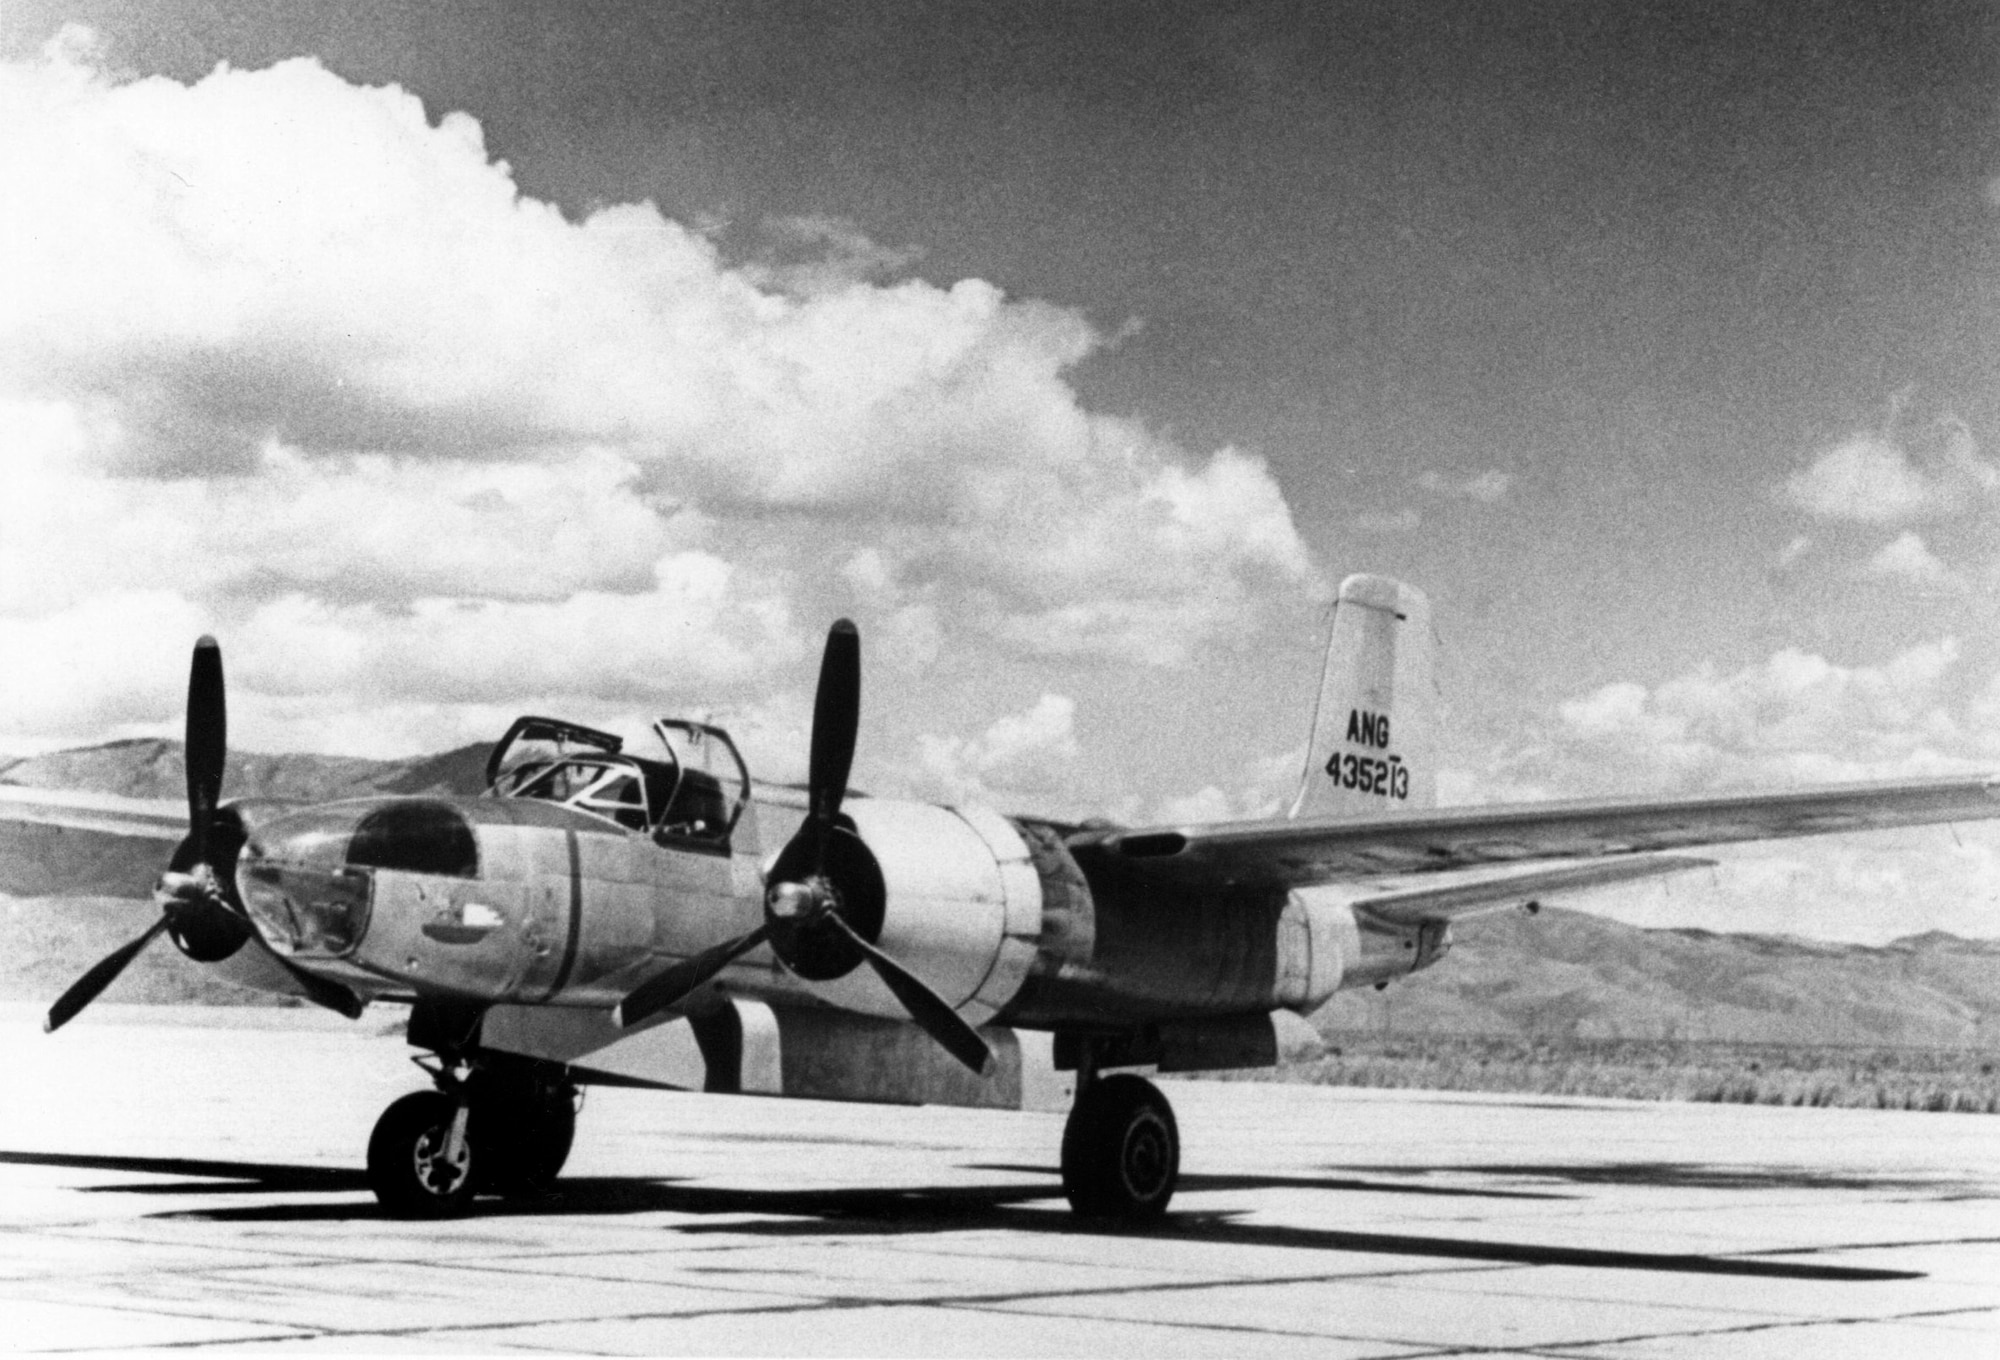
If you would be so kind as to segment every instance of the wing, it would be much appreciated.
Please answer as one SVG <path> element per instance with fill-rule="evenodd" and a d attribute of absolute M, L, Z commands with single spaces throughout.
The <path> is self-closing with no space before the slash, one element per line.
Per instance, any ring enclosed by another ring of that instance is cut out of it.
<path fill-rule="evenodd" d="M 1417 874 L 1541 860 L 1586 860 L 1746 841 L 1925 825 L 2000 817 L 2000 776 L 1980 776 L 1856 785 L 1783 793 L 1634 802 L 1595 801 L 1429 810 L 1362 818 L 1345 817 L 1080 832 L 1066 841 L 1086 874 L 1122 874 L 1162 886 L 1287 888 L 1389 875 Z"/>
<path fill-rule="evenodd" d="M 187 812 L 184 800 L 133 799 L 107 795 L 0 785 L 0 823 L 26 824 L 140 839 L 173 847 L 187 834 Z"/>
<path fill-rule="evenodd" d="M 159 873 L 188 828 L 186 808 L 179 800 L 143 800 L 0 785 L 0 891 L 30 896 L 51 893 L 79 893 L 131 898 L 148 898 Z"/>

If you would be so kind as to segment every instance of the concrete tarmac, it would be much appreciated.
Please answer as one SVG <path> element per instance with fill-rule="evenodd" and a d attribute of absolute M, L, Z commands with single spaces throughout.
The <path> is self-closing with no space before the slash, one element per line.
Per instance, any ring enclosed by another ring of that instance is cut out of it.
<path fill-rule="evenodd" d="M 440 1224 L 384 1219 L 361 1176 L 365 1140 L 381 1107 L 425 1081 L 408 1063 L 393 1008 L 352 1023 L 311 1012 L 127 1008 L 102 1003 L 55 1037 L 40 1034 L 38 1008 L 0 1006 L 0 1345 L 14 1351 L 166 1350 L 770 1355 L 1386 1356 L 1991 1357 L 2000 1355 L 2000 1121 L 1987 1116 L 1802 1110 L 1166 1082 L 1183 1130 L 1183 1185 L 1164 1226 L 1138 1233 L 1089 1230 L 1071 1222 L 1056 1179 L 1060 1116 L 593 1090 L 559 1191 L 534 1204 L 483 1202 L 469 1218 Z"/>

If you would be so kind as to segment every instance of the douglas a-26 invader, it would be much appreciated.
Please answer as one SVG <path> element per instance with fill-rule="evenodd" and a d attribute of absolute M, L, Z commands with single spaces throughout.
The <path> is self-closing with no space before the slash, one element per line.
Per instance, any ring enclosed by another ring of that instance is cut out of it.
<path fill-rule="evenodd" d="M 1438 961 L 1453 919 L 1706 863 L 1669 852 L 1703 844 L 1935 823 L 2000 815 L 1993 779 L 1966 777 L 1752 796 L 1435 809 L 1429 627 L 1424 597 L 1384 577 L 1352 576 L 1340 588 L 1302 786 L 1288 816 L 1267 821 L 1122 830 L 860 795 L 847 790 L 861 703 L 859 635 L 845 620 L 830 630 L 818 684 L 806 790 L 753 785 L 727 733 L 702 723 L 661 720 L 652 754 L 629 752 L 617 737 L 551 718 L 520 718 L 491 753 L 485 796 L 373 798 L 316 805 L 220 800 L 226 741 L 221 655 L 210 638 L 195 647 L 187 713 L 188 819 L 149 829 L 177 847 L 158 886 L 159 922 L 85 973 L 49 1010 L 51 1031 L 75 1016 L 158 934 L 238 981 L 308 998 L 352 1017 L 375 1001 L 409 1004 L 408 1041 L 426 1054 L 436 1088 L 396 1100 L 377 1123 L 366 1157 L 373 1190 L 392 1211 L 428 1215 L 460 1210 L 475 1193 L 546 1189 L 569 1154 L 580 1086 L 604 1081 L 836 1099 L 1016 1106 L 1074 1094 L 1061 1149 L 1062 1187 L 1078 1213 L 1139 1220 L 1163 1212 L 1178 1179 L 1178 1133 L 1168 1102 L 1135 1070 L 1269 1066 L 1311 1032 L 1299 1019 L 1343 987 L 1380 986 Z M 64 825 L 62 809 L 15 804 L 0 815 Z"/>

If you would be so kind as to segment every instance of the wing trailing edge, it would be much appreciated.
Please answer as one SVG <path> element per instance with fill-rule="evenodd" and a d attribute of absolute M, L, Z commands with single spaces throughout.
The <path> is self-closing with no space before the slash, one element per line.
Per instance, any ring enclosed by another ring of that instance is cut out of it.
<path fill-rule="evenodd" d="M 1717 861 L 1683 855 L 1647 855 L 1564 862 L 1551 866 L 1452 876 L 1452 881 L 1358 896 L 1350 903 L 1357 914 L 1391 925 L 1410 926 L 1521 907 L 1536 907 L 1575 893 L 1714 866 Z"/>

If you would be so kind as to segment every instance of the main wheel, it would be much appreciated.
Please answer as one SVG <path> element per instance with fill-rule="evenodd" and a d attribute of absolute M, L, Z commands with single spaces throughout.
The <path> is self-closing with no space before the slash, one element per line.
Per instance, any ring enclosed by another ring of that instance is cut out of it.
<path fill-rule="evenodd" d="M 1151 1083 L 1135 1075 L 1120 1073 L 1098 1079 L 1078 1097 L 1065 1127 L 1061 1161 L 1064 1191 L 1074 1211 L 1084 1217 L 1139 1222 L 1160 1218 L 1171 1199 L 1177 1182 L 1179 1153 L 1177 1124 L 1167 1100 Z"/>
<path fill-rule="evenodd" d="M 450 1131 L 458 1109 L 457 1102 L 436 1091 L 410 1093 L 391 1104 L 378 1121 L 368 1144 L 368 1183 L 382 1205 L 395 1215 L 411 1217 L 445 1217 L 465 1211 L 474 1191 L 474 1151 L 471 1138 L 461 1139 L 457 1156 L 447 1155 Z"/>
<path fill-rule="evenodd" d="M 557 1178 L 571 1150 L 574 1140 L 576 1115 L 572 1092 L 566 1088 L 539 1098 L 475 1100 L 469 1134 L 477 1149 L 480 1187 L 505 1195 L 537 1194 L 546 1191 Z"/>

